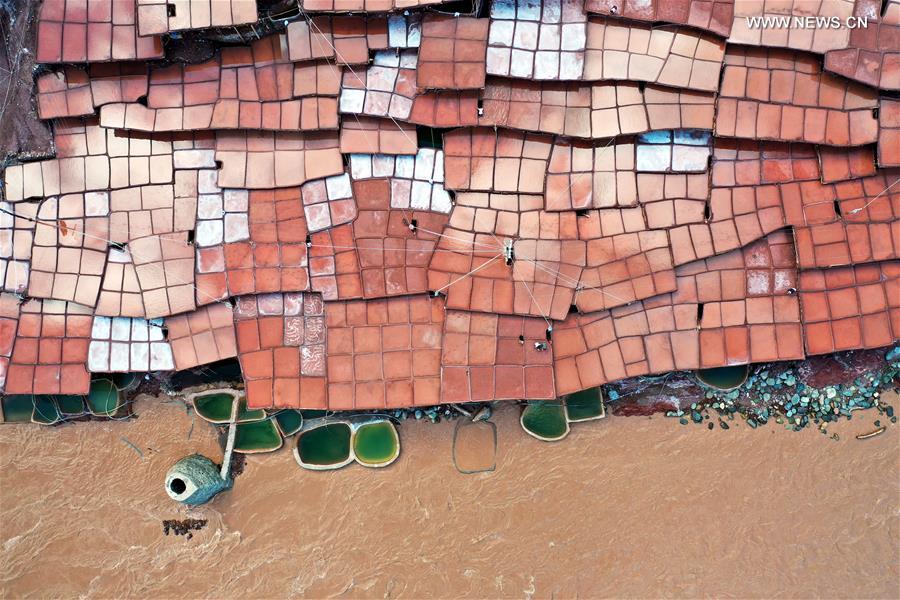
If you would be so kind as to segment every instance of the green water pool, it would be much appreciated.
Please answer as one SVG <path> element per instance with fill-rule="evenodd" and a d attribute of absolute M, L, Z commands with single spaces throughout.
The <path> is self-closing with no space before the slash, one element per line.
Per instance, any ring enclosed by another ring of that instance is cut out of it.
<path fill-rule="evenodd" d="M 72 395 L 55 396 L 56 403 L 59 409 L 62 414 L 67 416 L 80 415 L 84 414 L 85 410 L 84 396 Z"/>
<path fill-rule="evenodd" d="M 300 459 L 303 463 L 322 467 L 342 465 L 349 459 L 351 444 L 351 428 L 345 423 L 333 423 L 314 428 L 300 433 L 297 442 L 297 448 Z"/>
<path fill-rule="evenodd" d="M 560 401 L 546 401 L 544 402 L 532 402 L 527 405 L 521 416 L 521 425 L 528 432 L 543 440 L 552 441 L 562 439 L 567 435 L 569 430 L 564 407 Z"/>
<path fill-rule="evenodd" d="M 602 395 L 599 387 L 595 387 L 568 395 L 565 399 L 566 412 L 568 420 L 573 422 L 593 419 L 603 415 Z"/>
<path fill-rule="evenodd" d="M 395 459 L 399 453 L 399 440 L 393 424 L 388 421 L 364 424 L 358 428 L 353 437 L 353 449 L 357 459 L 361 464 L 374 465 L 387 463 Z"/>
<path fill-rule="evenodd" d="M 11 395 L 2 397 L 2 409 L 4 422 L 13 423 L 31 422 L 31 419 L 34 408 L 33 396 L 29 395 Z"/>
<path fill-rule="evenodd" d="M 39 424 L 50 425 L 57 423 L 61 420 L 62 416 L 52 396 L 34 396 L 32 421 Z"/>
<path fill-rule="evenodd" d="M 275 415 L 275 419 L 282 435 L 288 437 L 298 432 L 303 427 L 303 417 L 299 410 L 282 410 Z"/>
<path fill-rule="evenodd" d="M 228 423 L 231 418 L 232 405 L 234 396 L 226 392 L 213 392 L 208 394 L 197 395 L 193 399 L 194 408 L 201 417 L 213 423 Z M 263 409 L 247 409 L 246 399 L 242 398 L 239 402 L 237 419 L 238 423 L 252 422 L 262 420 L 266 416 Z"/>
<path fill-rule="evenodd" d="M 281 447 L 282 443 L 282 438 L 275 425 L 272 420 L 263 420 L 259 421 L 238 424 L 236 434 L 234 449 L 237 452 L 247 453 L 272 451 Z"/>
<path fill-rule="evenodd" d="M 137 388 L 140 383 L 141 377 L 140 373 L 129 372 L 124 373 L 115 373 L 111 375 L 114 385 L 121 391 Z"/>
<path fill-rule="evenodd" d="M 738 365 L 699 370 L 695 372 L 696 378 L 702 383 L 706 385 L 717 389 L 727 391 L 739 387 L 746 381 L 749 370 L 749 365 Z"/>
<path fill-rule="evenodd" d="M 91 413 L 98 416 L 111 416 L 115 413 L 119 406 L 120 394 L 112 381 L 105 379 L 97 379 L 91 382 L 90 390 L 87 400 L 88 407 Z"/>
<path fill-rule="evenodd" d="M 301 410 L 299 411 L 305 420 L 309 421 L 310 420 L 323 417 L 327 415 L 327 410 L 322 410 L 309 409 L 305 410 Z"/>
<path fill-rule="evenodd" d="M 11 395 L 2 398 L 2 414 L 5 422 L 36 422 L 42 424 L 53 424 L 65 418 L 81 416 L 85 413 L 85 397 L 77 395 Z"/>

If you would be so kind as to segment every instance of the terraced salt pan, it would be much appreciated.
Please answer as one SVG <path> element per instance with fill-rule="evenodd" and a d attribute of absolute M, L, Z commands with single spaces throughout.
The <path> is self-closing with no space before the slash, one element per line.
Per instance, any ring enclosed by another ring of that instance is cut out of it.
<path fill-rule="evenodd" d="M 351 175 L 355 180 L 386 177 L 391 178 L 391 208 L 427 210 L 448 214 L 454 204 L 444 185 L 444 150 L 429 148 L 420 148 L 415 156 L 404 155 L 396 156 L 380 154 L 351 154 L 350 159 Z"/>
<path fill-rule="evenodd" d="M 175 366 L 171 346 L 163 337 L 163 319 L 151 319 L 118 317 L 114 318 L 94 316 L 88 355 L 88 371 L 93 372 L 124 372 L 135 371 L 140 372 L 174 370 Z"/>

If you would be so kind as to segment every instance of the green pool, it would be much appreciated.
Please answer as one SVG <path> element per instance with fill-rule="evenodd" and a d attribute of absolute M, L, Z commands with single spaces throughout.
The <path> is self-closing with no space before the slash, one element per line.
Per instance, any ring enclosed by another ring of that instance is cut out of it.
<path fill-rule="evenodd" d="M 602 395 L 599 387 L 589 389 L 577 392 L 566 397 L 565 400 L 566 412 L 568 420 L 574 422 L 588 420 L 600 417 L 604 414 L 602 402 Z"/>
<path fill-rule="evenodd" d="M 303 463 L 319 467 L 341 466 L 349 460 L 351 444 L 351 428 L 345 423 L 333 423 L 314 428 L 300 433 L 297 442 L 297 450 L 299 458 Z"/>
<path fill-rule="evenodd" d="M 564 407 L 560 401 L 546 401 L 544 402 L 532 402 L 527 405 L 521 416 L 521 425 L 527 432 L 545 441 L 554 441 L 562 439 L 567 435 L 569 430 Z"/>
<path fill-rule="evenodd" d="M 88 407 L 91 413 L 98 416 L 111 416 L 115 413 L 119 406 L 120 394 L 112 381 L 105 379 L 97 379 L 91 382 L 90 391 L 87 399 Z"/>
<path fill-rule="evenodd" d="M 302 428 L 303 422 L 303 417 L 300 411 L 288 409 L 278 412 L 274 417 L 277 423 L 278 428 L 283 436 L 288 437 L 296 433 Z"/>
<path fill-rule="evenodd" d="M 31 419 L 34 408 L 33 396 L 29 395 L 11 395 L 2 397 L 2 409 L 4 422 L 13 423 L 31 422 Z"/>
<path fill-rule="evenodd" d="M 235 439 L 234 451 L 244 453 L 265 452 L 275 450 L 281 447 L 282 443 L 282 438 L 273 421 L 268 419 L 259 421 L 238 424 Z"/>
<path fill-rule="evenodd" d="M 233 400 L 234 396 L 226 392 L 214 392 L 207 394 L 194 395 L 193 402 L 196 411 L 204 419 L 213 423 L 230 423 Z M 238 423 L 258 421 L 267 417 L 263 409 L 247 409 L 246 399 L 242 398 L 239 402 L 237 419 Z"/>
<path fill-rule="evenodd" d="M 388 421 L 383 421 L 361 425 L 353 435 L 353 449 L 358 461 L 365 465 L 382 465 L 392 462 L 399 454 L 399 439 L 393 424 Z"/>
<path fill-rule="evenodd" d="M 34 396 L 33 413 L 32 418 L 33 422 L 46 425 L 51 425 L 59 422 L 62 417 L 56 404 L 52 396 Z"/>
<path fill-rule="evenodd" d="M 115 386 L 121 391 L 137 388 L 140 383 L 141 377 L 139 373 L 126 372 L 128 373 L 116 373 L 112 374 L 112 380 Z"/>
<path fill-rule="evenodd" d="M 695 372 L 695 376 L 701 383 L 719 390 L 727 391 L 741 386 L 746 381 L 749 371 L 749 365 L 737 365 L 699 370 Z"/>
<path fill-rule="evenodd" d="M 68 416 L 75 416 L 84 414 L 85 408 L 84 397 L 76 395 L 66 395 L 62 396 L 56 396 L 55 399 L 61 413 Z"/>
<path fill-rule="evenodd" d="M 305 420 L 310 420 L 323 417 L 327 415 L 327 411 L 323 410 L 307 409 L 309 410 L 301 410 L 299 411 Z"/>

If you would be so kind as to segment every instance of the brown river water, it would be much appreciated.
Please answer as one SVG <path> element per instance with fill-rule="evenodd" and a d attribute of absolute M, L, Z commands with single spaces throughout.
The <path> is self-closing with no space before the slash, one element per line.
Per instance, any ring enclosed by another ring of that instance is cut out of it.
<path fill-rule="evenodd" d="M 462 475 L 451 459 L 454 423 L 404 422 L 400 428 L 402 455 L 393 466 L 378 471 L 355 465 L 330 473 L 301 471 L 287 446 L 273 454 L 251 456 L 233 488 L 204 507 L 189 509 L 171 502 L 163 490 L 164 473 L 174 461 L 195 450 L 221 460 L 214 430 L 174 402 L 143 398 L 136 403 L 138 418 L 127 422 L 71 424 L 51 430 L 21 425 L 0 425 L 0 597 L 173 598 L 393 597 L 418 598 L 773 597 L 900 598 L 900 427 L 894 426 L 876 438 L 859 441 L 853 435 L 873 429 L 874 411 L 829 428 L 841 436 L 837 442 L 813 429 L 794 434 L 774 424 L 753 430 L 745 426 L 711 430 L 661 417 L 617 417 L 575 425 L 567 440 L 547 444 L 529 437 L 518 427 L 518 408 L 506 405 L 495 413 L 499 446 L 494 472 Z M 163 534 L 162 519 L 208 518 L 209 524 L 190 538 Z M 465 460 L 479 462 L 471 447 Z M 142 458 L 123 438 L 142 450 Z M 486 436 L 468 435 L 476 443 Z"/>

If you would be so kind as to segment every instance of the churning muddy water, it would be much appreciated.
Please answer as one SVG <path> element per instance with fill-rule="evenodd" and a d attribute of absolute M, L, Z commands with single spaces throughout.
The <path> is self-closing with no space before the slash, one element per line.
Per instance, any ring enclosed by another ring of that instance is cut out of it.
<path fill-rule="evenodd" d="M 495 471 L 463 475 L 452 462 L 453 423 L 404 422 L 400 428 L 402 455 L 392 466 L 379 470 L 353 465 L 336 472 L 305 472 L 295 464 L 289 444 L 274 454 L 250 456 L 233 489 L 206 506 L 192 509 L 173 504 L 163 489 L 164 473 L 178 459 L 196 450 L 220 461 L 214 428 L 188 413 L 181 403 L 144 398 L 136 403 L 137 420 L 71 424 L 50 430 L 35 426 L 0 425 L 0 594 L 4 597 L 241 597 L 520 597 L 900 597 L 900 428 L 893 426 L 879 436 L 859 442 L 854 434 L 873 429 L 874 411 L 830 427 L 838 442 L 812 429 L 795 434 L 773 424 L 753 430 L 742 423 L 728 430 L 683 425 L 663 417 L 616 417 L 577 425 L 563 442 L 545 444 L 523 433 L 518 422 L 518 407 L 504 406 L 495 413 L 498 445 Z M 164 519 L 208 519 L 191 537 L 163 534 Z"/>

